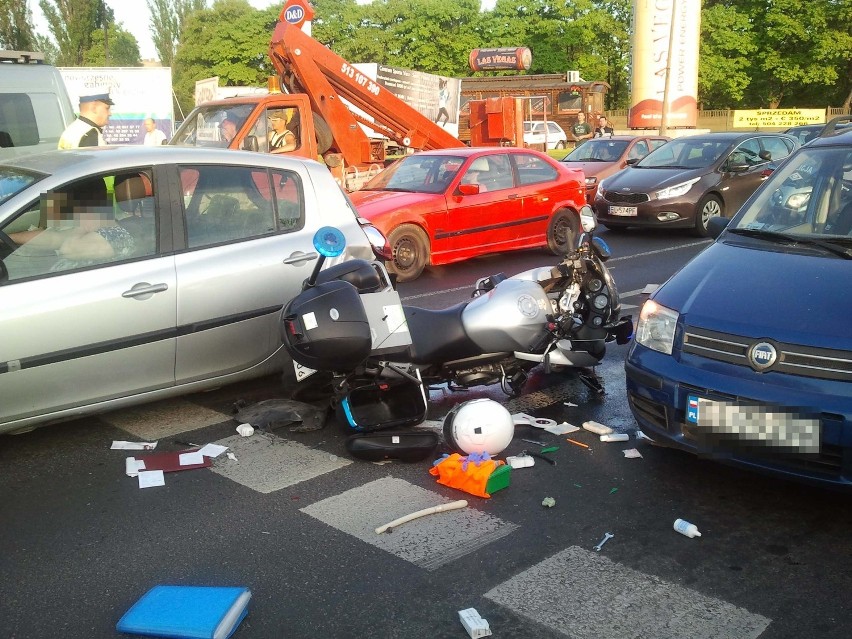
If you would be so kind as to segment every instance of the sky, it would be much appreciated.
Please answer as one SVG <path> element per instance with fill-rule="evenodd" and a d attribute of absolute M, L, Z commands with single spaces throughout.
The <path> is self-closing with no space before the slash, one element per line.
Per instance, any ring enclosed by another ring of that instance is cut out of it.
<path fill-rule="evenodd" d="M 107 4 L 113 9 L 116 21 L 122 23 L 124 29 L 135 36 L 139 44 L 141 58 L 145 60 L 158 58 L 150 33 L 150 14 L 145 0 L 107 0 Z M 48 33 L 47 26 L 37 0 L 27 0 L 29 6 L 32 12 L 37 33 Z M 264 9 L 272 5 L 279 5 L 283 7 L 285 0 L 249 0 L 250 5 L 258 9 Z M 493 8 L 495 0 L 482 0 L 483 9 Z M 371 0 L 359 0 L 359 2 L 365 3 Z"/>

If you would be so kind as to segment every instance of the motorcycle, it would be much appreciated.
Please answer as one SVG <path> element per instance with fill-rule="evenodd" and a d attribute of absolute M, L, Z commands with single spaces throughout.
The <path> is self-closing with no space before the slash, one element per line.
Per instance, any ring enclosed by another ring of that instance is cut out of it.
<path fill-rule="evenodd" d="M 344 412 L 346 422 L 358 430 L 383 428 L 417 421 L 425 411 L 425 388 L 445 383 L 451 391 L 498 383 L 508 396 L 520 395 L 531 369 L 542 364 L 545 372 L 567 368 L 579 371 L 583 382 L 600 394 L 604 390 L 596 376 L 586 371 L 603 360 L 607 342 L 628 343 L 633 329 L 631 317 L 620 317 L 620 301 L 615 283 L 604 263 L 611 256 L 607 244 L 593 233 L 597 221 L 591 208 L 585 205 L 580 212 L 581 229 L 574 250 L 553 267 L 539 267 L 508 277 L 501 273 L 478 279 L 471 300 L 439 311 L 403 305 L 381 261 L 351 260 L 323 270 L 321 257 L 301 293 L 283 309 L 281 329 L 284 345 L 297 366 L 332 373 L 333 403 Z M 343 236 L 328 226 L 318 232 L 314 243 L 319 255 L 331 257 L 343 251 Z M 404 407 L 413 401 L 419 408 L 406 416 Z"/>

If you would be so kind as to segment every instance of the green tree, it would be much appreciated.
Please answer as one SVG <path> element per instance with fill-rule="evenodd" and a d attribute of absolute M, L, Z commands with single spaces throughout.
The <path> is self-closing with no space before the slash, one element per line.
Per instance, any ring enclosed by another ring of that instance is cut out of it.
<path fill-rule="evenodd" d="M 703 7 L 701 18 L 701 32 L 698 76 L 698 90 L 702 108 L 732 108 L 740 104 L 751 81 L 751 70 L 753 58 L 757 47 L 749 15 L 735 7 L 719 4 Z"/>
<path fill-rule="evenodd" d="M 102 0 L 39 0 L 39 4 L 58 47 L 57 64 L 72 66 L 79 66 L 83 64 L 83 58 L 85 53 L 91 46 L 93 31 L 98 27 L 99 8 L 102 12 Z"/>
<path fill-rule="evenodd" d="M 0 48 L 19 51 L 33 51 L 36 43 L 34 33 L 31 26 L 33 21 L 31 12 L 26 2 L 19 0 L 0 0 Z"/>
<path fill-rule="evenodd" d="M 268 77 L 275 72 L 268 55 L 269 43 L 281 8 L 275 5 L 264 10 L 256 10 L 245 0 L 216 0 L 211 8 L 192 13 L 187 17 L 181 43 L 177 50 L 173 65 L 173 84 L 181 110 L 192 109 L 195 81 L 216 75 L 225 86 L 265 86 Z"/>
<path fill-rule="evenodd" d="M 181 41 L 182 31 L 187 18 L 191 13 L 206 9 L 206 0 L 146 0 L 151 16 L 150 24 L 153 43 L 163 66 L 172 66 L 177 48 Z"/>
<path fill-rule="evenodd" d="M 104 32 L 101 28 L 92 33 L 92 46 L 85 52 L 83 62 L 84 66 L 113 66 L 128 67 L 141 65 L 141 60 L 138 42 L 134 36 L 125 30 L 121 24 L 110 23 L 108 32 L 109 52 L 109 60 L 106 56 Z"/>

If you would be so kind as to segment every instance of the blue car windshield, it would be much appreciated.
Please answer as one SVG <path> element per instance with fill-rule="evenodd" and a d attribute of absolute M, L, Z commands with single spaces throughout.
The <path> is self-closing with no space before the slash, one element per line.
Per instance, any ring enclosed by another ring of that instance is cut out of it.
<path fill-rule="evenodd" d="M 611 162 L 615 161 L 622 156 L 629 142 L 622 140 L 610 140 L 601 138 L 586 141 L 561 160 L 565 162 Z"/>
<path fill-rule="evenodd" d="M 731 222 L 728 228 L 768 231 L 798 236 L 817 236 L 824 239 L 852 241 L 852 146 L 840 147 L 833 146 L 813 147 L 809 146 L 794 154 L 777 169 Z"/>
<path fill-rule="evenodd" d="M 0 203 L 3 203 L 30 185 L 44 178 L 44 175 L 20 170 L 20 169 L 8 167 L 0 167 Z"/>
<path fill-rule="evenodd" d="M 698 169 L 707 168 L 714 164 L 731 146 L 730 141 L 718 141 L 700 137 L 686 137 L 673 140 L 651 152 L 634 166 L 641 168 L 667 168 Z"/>

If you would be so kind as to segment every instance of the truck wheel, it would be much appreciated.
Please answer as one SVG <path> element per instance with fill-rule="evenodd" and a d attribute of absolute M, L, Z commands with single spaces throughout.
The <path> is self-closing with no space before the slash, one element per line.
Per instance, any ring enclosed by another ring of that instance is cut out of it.
<path fill-rule="evenodd" d="M 563 256 L 574 250 L 579 229 L 579 224 L 578 215 L 571 210 L 561 209 L 554 214 L 548 227 L 546 236 L 548 249 L 555 255 Z"/>
<path fill-rule="evenodd" d="M 333 134 L 328 124 L 320 115 L 313 113 L 313 118 L 317 144 L 319 154 L 323 154 L 330 149 L 333 143 Z"/>
<path fill-rule="evenodd" d="M 723 205 L 720 199 L 714 195 L 707 195 L 697 204 L 695 215 L 696 219 L 693 234 L 699 237 L 707 237 L 709 220 L 713 217 L 724 215 Z"/>
<path fill-rule="evenodd" d="M 428 261 L 429 248 L 427 239 L 423 231 L 415 225 L 405 224 L 394 229 L 388 236 L 388 241 L 392 251 L 392 259 L 388 264 L 388 270 L 397 275 L 397 281 L 402 282 L 412 281 L 420 276 Z"/>

